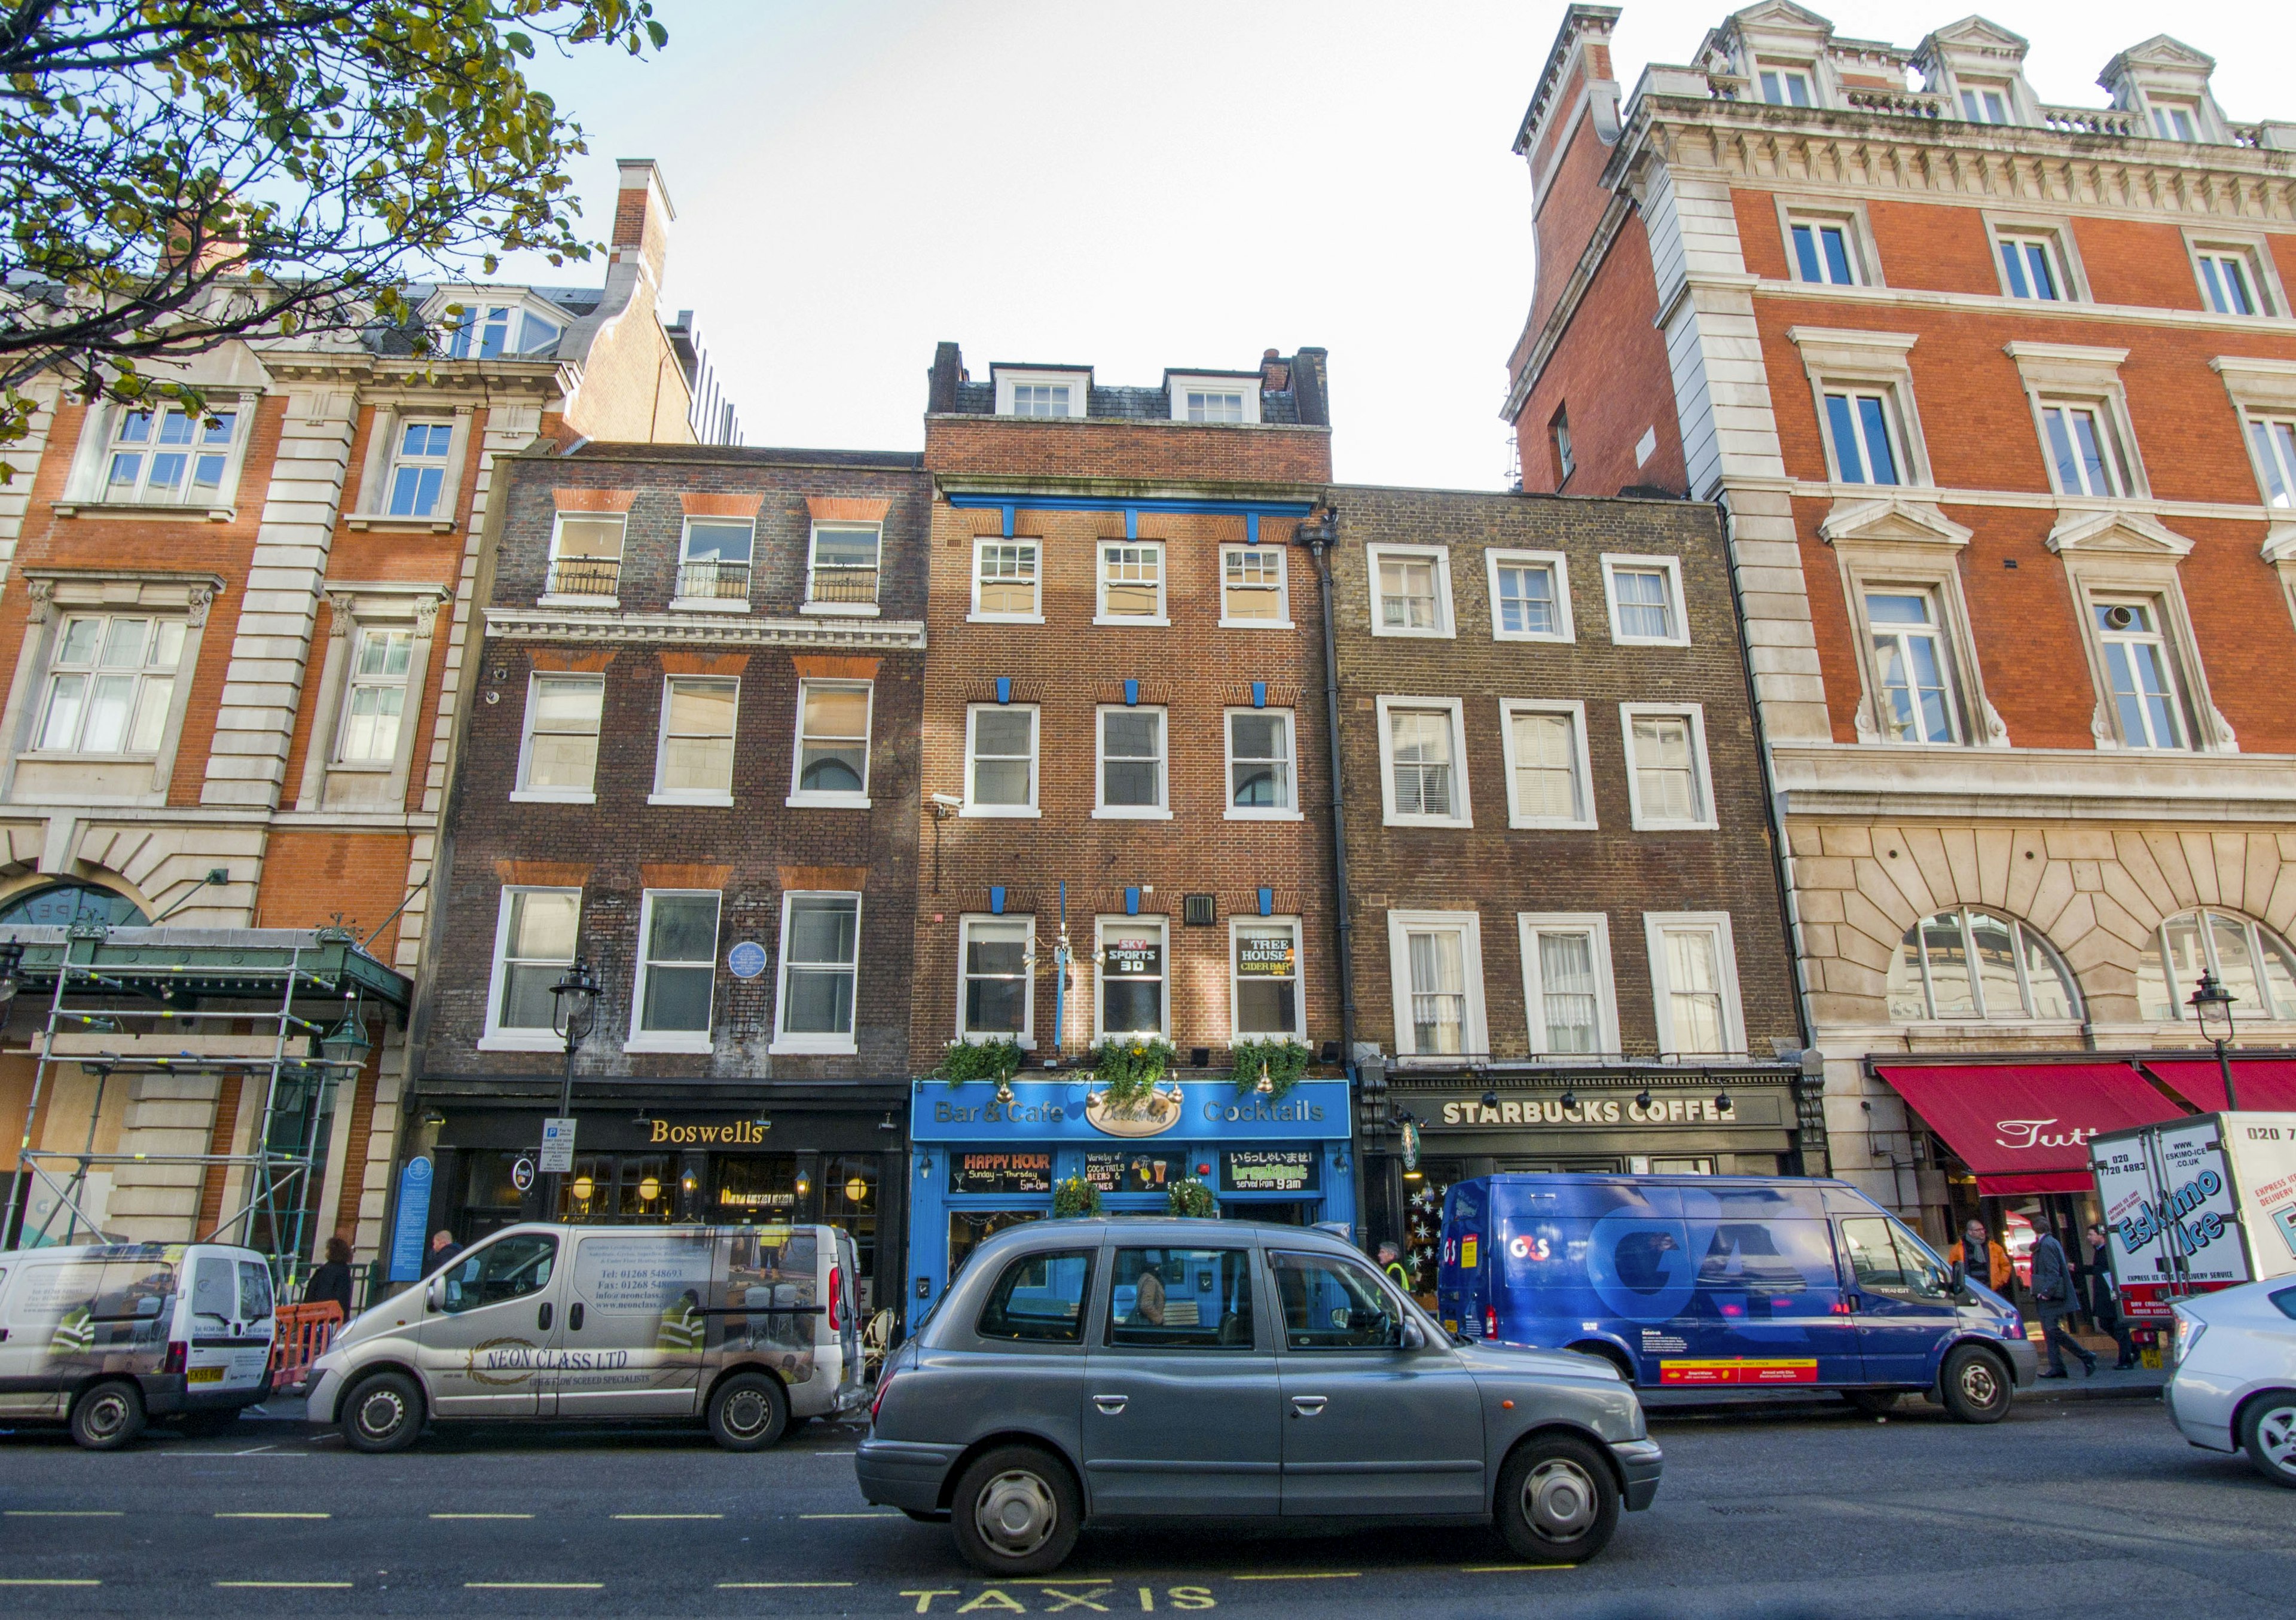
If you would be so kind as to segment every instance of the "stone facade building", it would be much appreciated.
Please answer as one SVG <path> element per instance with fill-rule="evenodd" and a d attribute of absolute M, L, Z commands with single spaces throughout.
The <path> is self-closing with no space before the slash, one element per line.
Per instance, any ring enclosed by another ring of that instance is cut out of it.
<path fill-rule="evenodd" d="M 2185 1000 L 2204 970 L 2231 987 L 2244 1048 L 2296 1042 L 2295 724 L 2282 697 L 2296 670 L 2290 572 L 2296 543 L 2296 125 L 2231 121 L 2210 90 L 2210 59 L 2163 36 L 2114 55 L 2102 74 L 2109 107 L 2042 105 L 2023 78 L 2024 40 L 1978 17 L 1939 29 L 1912 47 L 1837 37 L 1825 19 L 1779 0 L 1726 18 L 1684 66 L 1654 65 L 1624 94 L 1609 63 L 1614 7 L 1573 6 L 1541 75 L 1517 143 L 1532 177 L 1539 269 L 1506 400 L 1528 488 L 1599 495 L 1648 485 L 1722 503 L 1771 775 L 1811 1043 L 1824 1052 L 1833 1167 L 1937 1232 L 1994 1197 L 2026 1220 L 2041 1196 L 2084 1191 L 2086 1135 L 2222 1093 L 2166 1082 L 2197 1035 Z"/>

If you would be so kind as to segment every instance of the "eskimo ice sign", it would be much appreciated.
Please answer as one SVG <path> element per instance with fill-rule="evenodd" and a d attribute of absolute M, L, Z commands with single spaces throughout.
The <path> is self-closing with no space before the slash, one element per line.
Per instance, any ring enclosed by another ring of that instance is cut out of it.
<path fill-rule="evenodd" d="M 1182 1088 L 1176 1083 L 1168 1092 L 1153 1090 L 1140 1099 L 1111 1103 L 1105 1089 L 1087 1092 L 1085 1110 L 1087 1123 L 1107 1135 L 1128 1138 L 1151 1137 L 1165 1133 L 1179 1121 L 1183 1100 Z"/>

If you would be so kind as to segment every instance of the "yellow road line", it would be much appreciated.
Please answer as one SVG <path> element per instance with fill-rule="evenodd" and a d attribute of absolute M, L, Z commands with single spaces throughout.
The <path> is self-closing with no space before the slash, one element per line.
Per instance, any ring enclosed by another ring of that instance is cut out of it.
<path fill-rule="evenodd" d="M 0 1578 L 0 1587 L 94 1587 L 102 1585 L 102 1581 L 95 1579 L 51 1578 Z"/>
<path fill-rule="evenodd" d="M 1546 1564 L 1542 1565 L 1517 1565 L 1461 1567 L 1461 1573 L 1510 1573 L 1521 1571 L 1554 1571 L 1569 1569 L 1575 1567 L 1568 1564 Z"/>
<path fill-rule="evenodd" d="M 348 1581 L 219 1581 L 211 1583 L 214 1587 L 229 1589 L 294 1590 L 315 1589 L 352 1589 L 354 1583 Z"/>
<path fill-rule="evenodd" d="M 717 1583 L 719 1590 L 761 1590 L 849 1588 L 857 1583 L 850 1581 L 811 1581 L 781 1582 L 764 1581 L 760 1582 L 721 1582 Z"/>
<path fill-rule="evenodd" d="M 725 1516 L 721 1513 L 617 1513 L 611 1516 L 617 1520 L 652 1521 L 672 1520 L 721 1520 Z"/>
<path fill-rule="evenodd" d="M 529 1520 L 537 1517 L 531 1513 L 504 1512 L 432 1512 L 427 1516 L 432 1520 Z"/>
<path fill-rule="evenodd" d="M 603 1589 L 603 1582 L 492 1582 L 475 1581 L 463 1583 L 465 1589 L 490 1590 L 569 1591 L 573 1590 L 592 1591 Z"/>
<path fill-rule="evenodd" d="M 1239 1581 L 1269 1581 L 1311 1580 L 1360 1578 L 1359 1572 L 1322 1572 L 1309 1573 L 1251 1574 L 1235 1575 L 1230 1578 Z"/>
<path fill-rule="evenodd" d="M 801 1514 L 798 1516 L 801 1520 L 829 1520 L 886 1518 L 904 1516 L 898 1513 L 863 1512 L 848 1513 L 824 1513 Z"/>
<path fill-rule="evenodd" d="M 234 1511 L 215 1513 L 217 1518 L 273 1520 L 324 1520 L 331 1518 L 332 1514 L 325 1512 L 275 1511 Z"/>
<path fill-rule="evenodd" d="M 5 1511 L 6 1518 L 103 1518 L 124 1517 L 124 1510 L 17 1510 Z"/>

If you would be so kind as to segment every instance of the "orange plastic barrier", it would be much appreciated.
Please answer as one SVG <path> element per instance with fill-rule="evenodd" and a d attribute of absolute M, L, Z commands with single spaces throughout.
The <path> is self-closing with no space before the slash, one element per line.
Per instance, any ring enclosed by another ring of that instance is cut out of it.
<path fill-rule="evenodd" d="M 272 1387 L 279 1392 L 299 1391 L 308 1382 L 310 1364 L 326 1351 L 345 1319 L 340 1305 L 330 1300 L 316 1304 L 279 1305 L 275 1310 L 276 1330 L 271 1361 Z"/>

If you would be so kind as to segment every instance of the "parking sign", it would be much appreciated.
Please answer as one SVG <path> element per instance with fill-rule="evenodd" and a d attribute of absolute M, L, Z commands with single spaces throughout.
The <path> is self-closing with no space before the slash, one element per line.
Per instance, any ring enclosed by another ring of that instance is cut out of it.
<path fill-rule="evenodd" d="M 573 1117 L 550 1117 L 543 1121 L 543 1136 L 537 1166 L 542 1174 L 565 1174 L 572 1172 L 577 1122 Z"/>

